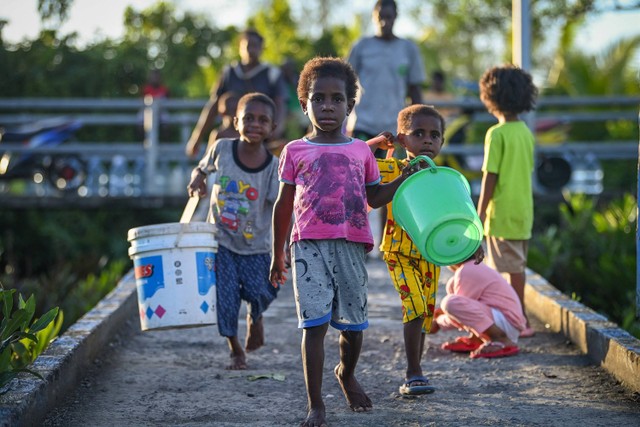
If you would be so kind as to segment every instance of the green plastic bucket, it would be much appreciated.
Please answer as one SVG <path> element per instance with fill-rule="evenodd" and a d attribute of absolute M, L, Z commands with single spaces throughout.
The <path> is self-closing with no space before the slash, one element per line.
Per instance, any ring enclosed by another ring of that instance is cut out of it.
<path fill-rule="evenodd" d="M 474 254 L 481 244 L 483 237 L 483 228 L 471 197 L 469 183 L 463 175 L 452 168 L 436 166 L 432 159 L 426 156 L 418 156 L 409 163 L 413 165 L 423 159 L 431 166 L 413 174 L 400 185 L 393 198 L 392 209 L 395 220 L 407 233 L 424 258 L 434 264 L 441 266 L 451 265 L 464 261 Z"/>

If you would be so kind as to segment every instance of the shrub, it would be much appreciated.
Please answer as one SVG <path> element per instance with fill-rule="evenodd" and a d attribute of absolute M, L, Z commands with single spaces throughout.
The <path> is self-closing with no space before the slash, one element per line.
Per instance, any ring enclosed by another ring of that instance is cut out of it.
<path fill-rule="evenodd" d="M 65 322 L 63 330 L 65 330 L 86 313 L 93 308 L 96 304 L 116 286 L 118 282 L 125 272 L 125 268 L 130 266 L 130 260 L 119 259 L 112 262 L 108 265 L 97 275 L 92 273 L 85 279 L 78 282 L 73 288 L 64 300 L 60 302 L 60 306 L 67 315 L 68 321 Z"/>
<path fill-rule="evenodd" d="M 35 311 L 35 300 L 32 294 L 25 302 L 20 294 L 18 298 L 18 309 L 13 312 L 15 289 L 6 290 L 0 287 L 0 300 L 2 304 L 2 320 L 0 324 L 0 390 L 7 391 L 6 387 L 12 379 L 22 372 L 26 372 L 41 378 L 40 374 L 27 368 L 58 334 L 62 323 L 62 315 L 54 322 L 58 314 L 58 307 L 53 308 L 38 319 L 32 322 Z"/>
<path fill-rule="evenodd" d="M 59 307 L 65 313 L 62 332 L 96 304 L 101 298 L 114 288 L 125 269 L 132 265 L 126 253 L 129 245 L 126 239 L 128 229 L 143 225 L 175 221 L 181 215 L 179 209 L 138 209 L 122 206 L 115 206 L 110 209 L 85 210 L 81 209 L 60 209 L 52 210 L 32 209 L 0 211 L 0 279 L 7 287 L 25 295 L 34 295 L 37 314 L 41 314 L 55 306 Z"/>
<path fill-rule="evenodd" d="M 640 338 L 640 323 L 635 318 L 636 271 L 635 226 L 637 219 L 637 204 L 634 197 L 628 194 L 618 200 L 614 200 L 598 211 L 594 200 L 584 195 L 573 195 L 559 207 L 561 224 L 549 226 L 542 234 L 534 234 L 528 260 L 529 266 L 550 281 L 564 293 L 580 299 L 584 304 L 602 313 L 636 336 Z"/>

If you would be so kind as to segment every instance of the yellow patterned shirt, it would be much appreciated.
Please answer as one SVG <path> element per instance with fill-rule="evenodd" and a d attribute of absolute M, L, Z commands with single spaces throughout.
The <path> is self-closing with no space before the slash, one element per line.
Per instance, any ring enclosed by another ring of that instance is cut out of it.
<path fill-rule="evenodd" d="M 423 258 L 417 248 L 413 243 L 408 235 L 395 221 L 393 215 L 392 203 L 387 204 L 387 218 L 384 231 L 384 237 L 380 246 L 380 251 L 386 253 L 395 252 L 411 258 Z M 406 160 L 401 160 L 393 158 L 387 159 L 377 159 L 379 169 L 382 183 L 387 183 L 392 181 L 399 176 L 407 163 Z"/>

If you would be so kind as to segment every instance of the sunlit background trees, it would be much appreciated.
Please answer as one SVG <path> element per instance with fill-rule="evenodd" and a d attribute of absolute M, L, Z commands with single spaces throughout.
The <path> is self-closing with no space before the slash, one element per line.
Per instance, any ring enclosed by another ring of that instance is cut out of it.
<path fill-rule="evenodd" d="M 37 0 L 44 28 L 37 39 L 8 44 L 2 40 L 0 86 L 1 96 L 34 96 L 113 97 L 136 96 L 149 68 L 161 68 L 166 81 L 176 96 L 193 97 L 206 96 L 222 67 L 236 57 L 236 36 L 241 29 L 192 12 L 178 12 L 172 1 L 160 1 L 146 9 L 127 8 L 122 18 L 125 28 L 123 38 L 116 40 L 104 39 L 80 46 L 77 35 L 60 33 L 57 29 L 67 18 L 73 0 Z M 604 94 L 633 94 L 637 88 L 638 37 L 616 41 L 600 53 L 583 53 L 575 45 L 575 35 L 584 28 L 585 19 L 612 10 L 640 9 L 639 1 L 539 0 L 532 2 L 533 71 L 540 85 L 550 93 L 573 95 Z M 428 70 L 442 69 L 450 76 L 452 83 L 458 80 L 475 82 L 484 69 L 498 63 L 510 61 L 511 0 L 407 0 L 399 2 L 400 14 L 415 32 L 409 36 L 419 44 Z M 355 11 L 345 20 L 344 2 L 336 0 L 311 0 L 303 2 L 284 0 L 254 0 L 255 8 L 247 23 L 260 31 L 266 38 L 265 60 L 277 64 L 289 56 L 300 64 L 317 54 L 345 56 L 352 43 L 361 35 L 371 30 L 370 9 Z"/>

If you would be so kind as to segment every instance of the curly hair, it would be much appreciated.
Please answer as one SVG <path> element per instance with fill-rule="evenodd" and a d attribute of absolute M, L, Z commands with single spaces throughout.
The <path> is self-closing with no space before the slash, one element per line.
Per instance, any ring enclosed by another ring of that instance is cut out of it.
<path fill-rule="evenodd" d="M 421 104 L 414 104 L 404 108 L 398 113 L 397 124 L 397 134 L 406 134 L 410 133 L 411 124 L 415 116 L 419 116 L 434 117 L 440 121 L 442 135 L 444 134 L 445 128 L 445 121 L 443 117 L 433 106 Z"/>
<path fill-rule="evenodd" d="M 344 81 L 346 88 L 346 96 L 348 100 L 354 100 L 357 94 L 357 77 L 355 72 L 349 63 L 339 58 L 331 57 L 316 57 L 306 62 L 300 74 L 297 90 L 298 99 L 305 101 L 308 99 L 310 87 L 319 78 L 336 78 Z"/>
<path fill-rule="evenodd" d="M 482 76 L 479 81 L 481 100 L 490 112 L 512 113 L 517 114 L 534 109 L 538 90 L 533 83 L 531 75 L 523 69 L 511 64 L 507 64 L 502 66 L 498 66 L 488 69 Z"/>

